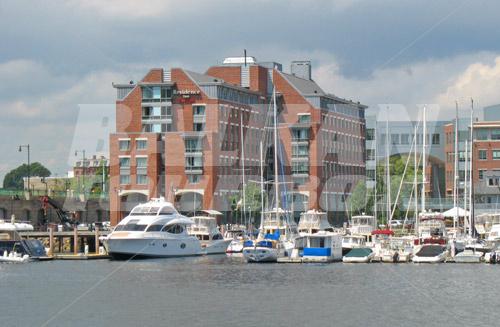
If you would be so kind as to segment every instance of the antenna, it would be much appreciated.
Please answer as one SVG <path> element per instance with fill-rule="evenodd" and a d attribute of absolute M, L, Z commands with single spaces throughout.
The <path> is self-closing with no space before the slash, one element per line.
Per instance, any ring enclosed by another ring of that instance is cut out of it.
<path fill-rule="evenodd" d="M 244 49 L 244 65 L 246 68 L 247 64 L 247 56 L 246 49 Z"/>

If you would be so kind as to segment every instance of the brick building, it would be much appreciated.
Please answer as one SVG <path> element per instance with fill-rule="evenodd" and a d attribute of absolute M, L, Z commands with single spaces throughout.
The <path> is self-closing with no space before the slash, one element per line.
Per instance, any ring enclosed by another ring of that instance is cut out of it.
<path fill-rule="evenodd" d="M 229 196 L 239 193 L 242 187 L 242 175 L 245 171 L 246 181 L 258 180 L 260 163 L 260 145 L 262 141 L 265 157 L 265 175 L 272 180 L 272 160 L 275 149 L 272 140 L 272 89 L 277 92 L 279 143 L 278 154 L 282 177 L 291 208 L 295 211 L 319 208 L 333 212 L 345 213 L 344 201 L 357 181 L 365 177 L 365 131 L 364 106 L 324 92 L 311 78 L 311 63 L 303 61 L 292 63 L 291 74 L 283 72 L 279 63 L 259 63 L 252 57 L 226 59 L 222 65 L 211 67 L 203 74 L 179 68 L 150 70 L 140 82 L 114 85 L 117 90 L 116 113 L 116 132 L 110 136 L 110 207 L 112 224 L 116 224 L 134 205 L 153 197 L 163 196 L 174 203 L 182 213 L 201 208 L 226 212 L 230 210 Z"/>

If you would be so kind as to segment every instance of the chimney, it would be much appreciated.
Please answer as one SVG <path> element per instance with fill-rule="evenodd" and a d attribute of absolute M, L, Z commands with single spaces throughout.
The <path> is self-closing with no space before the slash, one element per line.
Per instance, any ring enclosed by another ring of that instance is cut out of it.
<path fill-rule="evenodd" d="M 297 77 L 309 80 L 311 80 L 311 61 L 292 61 L 291 64 L 291 74 Z"/>

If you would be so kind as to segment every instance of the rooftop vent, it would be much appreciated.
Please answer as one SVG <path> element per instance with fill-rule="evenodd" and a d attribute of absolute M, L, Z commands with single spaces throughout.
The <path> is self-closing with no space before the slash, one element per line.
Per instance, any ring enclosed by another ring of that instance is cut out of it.
<path fill-rule="evenodd" d="M 312 79 L 311 74 L 311 61 L 292 61 L 291 64 L 291 74 L 297 77 L 305 79 L 310 80 Z"/>
<path fill-rule="evenodd" d="M 223 65 L 244 65 L 245 63 L 245 57 L 243 56 L 239 57 L 228 57 L 223 60 Z M 256 58 L 251 56 L 246 56 L 246 63 L 249 64 L 256 64 L 257 62 Z"/>

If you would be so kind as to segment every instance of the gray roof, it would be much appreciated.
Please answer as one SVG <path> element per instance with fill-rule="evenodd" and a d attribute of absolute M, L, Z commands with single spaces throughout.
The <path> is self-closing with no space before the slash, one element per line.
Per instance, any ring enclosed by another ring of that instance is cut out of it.
<path fill-rule="evenodd" d="M 186 70 L 183 71 L 197 84 L 204 84 L 218 82 L 225 82 L 222 79 L 208 75 L 190 71 Z"/>
<path fill-rule="evenodd" d="M 315 81 L 301 78 L 296 76 L 280 72 L 281 75 L 293 86 L 303 95 L 327 95 L 319 86 Z"/>

